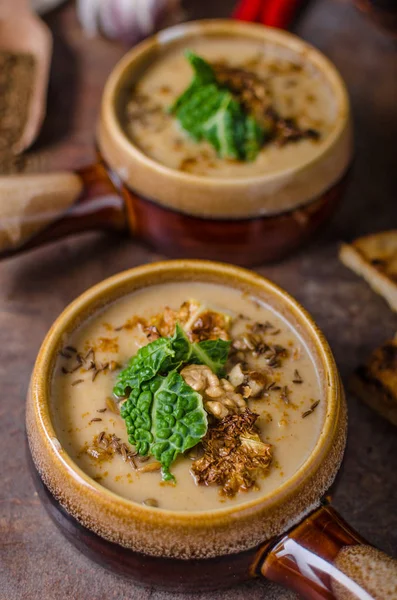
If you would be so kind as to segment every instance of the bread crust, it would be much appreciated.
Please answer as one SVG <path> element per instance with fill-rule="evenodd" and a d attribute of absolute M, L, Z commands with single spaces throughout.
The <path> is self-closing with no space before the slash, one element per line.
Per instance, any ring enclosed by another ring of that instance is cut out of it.
<path fill-rule="evenodd" d="M 352 378 L 350 388 L 352 393 L 392 423 L 397 426 L 397 337 L 386 342 L 375 350 L 369 358 L 366 364 L 359 367 Z"/>
<path fill-rule="evenodd" d="M 397 230 L 391 230 L 370 235 L 358 238 L 350 244 L 342 244 L 340 249 L 339 256 L 344 265 L 354 271 L 357 275 L 362 276 L 373 289 L 379 294 L 383 296 L 393 310 L 397 312 Z"/>

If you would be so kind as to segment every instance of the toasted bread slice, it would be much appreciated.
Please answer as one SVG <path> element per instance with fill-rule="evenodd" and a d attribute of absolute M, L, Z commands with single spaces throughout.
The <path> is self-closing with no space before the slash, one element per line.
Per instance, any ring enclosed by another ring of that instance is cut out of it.
<path fill-rule="evenodd" d="M 342 262 L 356 273 L 364 278 L 374 290 L 385 298 L 393 310 L 397 311 L 397 230 L 392 230 L 362 237 L 357 239 L 351 244 L 342 244 L 339 255 Z"/>
<path fill-rule="evenodd" d="M 374 351 L 365 365 L 358 368 L 351 381 L 351 391 L 360 399 L 395 425 L 397 425 L 397 336 L 392 340 L 386 342 Z"/>

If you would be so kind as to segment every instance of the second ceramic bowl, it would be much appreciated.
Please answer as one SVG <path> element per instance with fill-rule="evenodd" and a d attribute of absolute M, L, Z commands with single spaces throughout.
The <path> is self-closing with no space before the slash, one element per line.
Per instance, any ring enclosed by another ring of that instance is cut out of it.
<path fill-rule="evenodd" d="M 0 235 L 0 255 L 5 256 L 46 242 L 67 234 L 94 228 L 116 229 L 138 237 L 166 255 L 218 259 L 241 264 L 253 264 L 278 259 L 294 250 L 313 235 L 316 229 L 327 220 L 339 202 L 352 156 L 352 143 L 349 101 L 343 81 L 334 66 L 317 50 L 292 34 L 255 24 L 223 20 L 210 20 L 183 24 L 163 31 L 134 48 L 118 63 L 108 79 L 103 95 L 97 138 L 101 163 L 75 173 L 62 173 L 45 176 L 26 176 L 24 181 L 19 177 L 0 180 L 0 210 L 4 206 Z M 282 167 L 242 177 L 216 177 L 193 174 L 164 165 L 145 154 L 128 137 L 123 123 L 126 97 L 137 79 L 161 57 L 176 49 L 181 53 L 201 40 L 219 41 L 232 39 L 236 43 L 252 43 L 263 49 L 263 55 L 285 57 L 294 65 L 305 65 L 323 81 L 332 100 L 332 126 L 326 137 L 306 159 L 298 144 L 290 149 L 295 159 Z M 29 190 L 29 203 L 24 198 Z"/>

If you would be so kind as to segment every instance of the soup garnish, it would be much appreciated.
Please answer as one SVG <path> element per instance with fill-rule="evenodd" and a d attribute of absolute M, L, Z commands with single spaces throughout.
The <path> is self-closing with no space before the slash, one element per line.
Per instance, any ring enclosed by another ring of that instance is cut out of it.
<path fill-rule="evenodd" d="M 224 286 L 205 283 L 180 282 L 149 287 L 117 300 L 91 317 L 65 340 L 54 375 L 52 408 L 54 423 L 60 442 L 87 474 L 116 493 L 149 506 L 153 499 L 162 508 L 197 510 L 216 508 L 220 502 L 241 503 L 248 492 L 252 499 L 275 488 L 294 474 L 311 451 L 321 429 L 324 413 L 319 382 L 310 352 L 296 330 L 275 310 L 240 291 Z"/>
<path fill-rule="evenodd" d="M 280 145 L 306 138 L 317 140 L 320 136 L 319 132 L 313 128 L 301 129 L 293 118 L 281 118 L 274 106 L 269 86 L 255 74 L 240 68 L 232 68 L 222 64 L 211 64 L 192 52 L 186 51 L 186 56 L 194 71 L 194 76 L 190 86 L 177 98 L 170 111 L 176 116 L 183 129 L 196 141 L 205 140 L 211 144 L 220 158 L 248 161 L 254 161 L 266 141 L 274 140 Z"/>
<path fill-rule="evenodd" d="M 265 137 L 265 131 L 245 109 L 225 84 L 218 81 L 214 70 L 211 65 L 202 58 L 191 52 L 187 52 L 186 56 L 194 70 L 194 76 L 190 85 L 175 102 L 170 111 L 176 116 L 184 130 L 188 132 L 194 140 L 199 141 L 205 139 L 214 147 L 220 157 L 239 160 L 255 160 Z"/>
<path fill-rule="evenodd" d="M 197 483 L 206 485 L 215 484 L 220 486 L 222 494 L 232 497 L 239 491 L 246 491 L 254 486 L 259 474 L 264 474 L 270 466 L 272 459 L 271 445 L 262 441 L 254 425 L 258 416 L 247 408 L 240 414 L 230 414 L 210 427 L 203 440 L 204 456 L 193 462 L 191 471 Z"/>
<path fill-rule="evenodd" d="M 192 464 L 192 473 L 198 483 L 217 483 L 225 494 L 232 496 L 240 489 L 247 489 L 255 484 L 256 476 L 268 468 L 271 461 L 271 445 L 263 443 L 253 426 L 258 416 L 249 410 L 243 395 L 237 392 L 230 380 L 223 378 L 232 341 L 219 338 L 212 339 L 218 330 L 226 337 L 231 319 L 192 300 L 184 303 L 179 311 L 169 310 L 153 318 L 147 328 L 150 334 L 159 337 L 140 349 L 121 372 L 113 391 L 116 397 L 123 400 L 120 411 L 127 428 L 129 441 L 140 456 L 152 456 L 160 463 L 163 481 L 175 481 L 170 468 L 177 457 L 203 441 L 204 456 Z M 247 398 L 253 391 L 247 378 L 243 393 Z M 173 336 L 161 337 L 160 331 L 168 332 L 174 327 Z M 234 367 L 234 381 L 239 367 L 244 382 L 244 373 L 239 364 Z M 257 387 L 259 380 L 250 377 Z M 179 323 L 178 318 L 183 319 L 183 326 Z"/>

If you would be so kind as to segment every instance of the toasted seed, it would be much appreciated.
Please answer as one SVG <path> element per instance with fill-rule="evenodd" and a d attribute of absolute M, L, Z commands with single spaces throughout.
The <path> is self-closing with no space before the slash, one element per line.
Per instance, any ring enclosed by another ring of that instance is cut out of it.
<path fill-rule="evenodd" d="M 310 409 L 309 409 L 303 413 L 302 414 L 302 418 L 306 418 L 308 416 L 312 413 L 313 413 L 317 406 L 319 405 L 320 401 L 321 400 L 317 400 L 311 405 Z"/>
<path fill-rule="evenodd" d="M 134 470 L 137 470 L 137 468 L 136 464 L 132 455 L 130 454 L 127 459 L 127 462 L 132 466 Z"/>
<path fill-rule="evenodd" d="M 148 456 L 141 456 L 137 455 L 137 460 L 140 462 L 144 462 L 148 461 L 150 457 Z"/>
<path fill-rule="evenodd" d="M 100 445 L 105 449 L 107 449 L 109 446 L 109 442 L 107 438 L 106 437 L 102 437 L 104 438 L 102 439 Z"/>
<path fill-rule="evenodd" d="M 87 361 L 90 356 L 92 356 L 92 359 L 95 363 L 95 353 L 93 348 L 89 348 L 89 349 L 84 357 L 84 358 L 80 356 L 82 360 Z"/>
<path fill-rule="evenodd" d="M 106 405 L 109 410 L 115 414 L 120 414 L 116 403 L 113 398 L 109 397 L 107 397 L 105 401 Z"/>
<path fill-rule="evenodd" d="M 149 499 L 145 499 L 142 503 L 143 504 L 146 506 L 153 507 L 158 507 L 159 505 L 158 501 L 156 499 L 152 498 L 147 498 Z"/>
<path fill-rule="evenodd" d="M 283 400 L 285 404 L 289 404 L 289 394 L 290 392 L 288 386 L 284 386 L 282 389 L 280 396 L 282 400 Z"/>
<path fill-rule="evenodd" d="M 157 471 L 161 469 L 161 463 L 157 461 L 155 461 L 146 464 L 138 469 L 139 474 L 140 473 L 144 473 L 153 472 Z"/>
<path fill-rule="evenodd" d="M 74 386 L 82 382 L 84 382 L 84 379 L 78 379 L 76 380 L 70 384 L 73 386 Z"/>
<path fill-rule="evenodd" d="M 294 384 L 299 384 L 303 383 L 303 380 L 298 370 L 296 369 L 295 368 L 294 375 L 294 379 L 292 380 Z"/>

